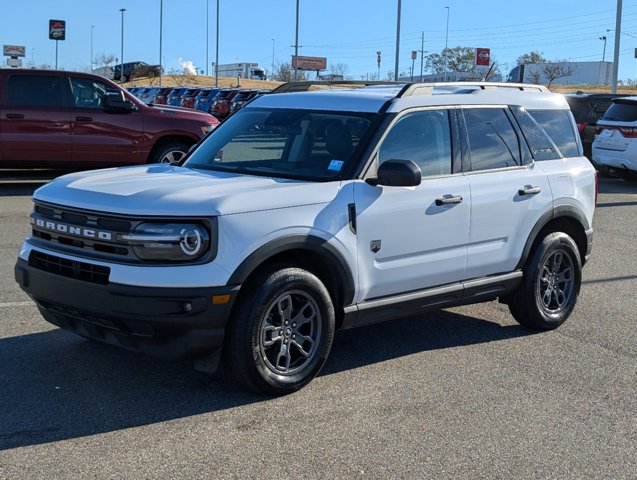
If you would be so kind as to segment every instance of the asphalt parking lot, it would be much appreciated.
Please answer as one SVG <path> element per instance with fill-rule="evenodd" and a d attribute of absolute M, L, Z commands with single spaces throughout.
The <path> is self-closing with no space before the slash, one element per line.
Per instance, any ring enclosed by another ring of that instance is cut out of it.
<path fill-rule="evenodd" d="M 0 479 L 172 478 L 454 478 L 591 478 L 636 479 L 637 471 L 637 184 L 602 178 L 596 215 L 593 257 L 584 270 L 584 283 L 576 311 L 558 331 L 537 333 L 516 325 L 505 307 L 495 302 L 452 309 L 339 333 L 324 371 L 307 387 L 294 395 L 275 399 L 249 394 L 220 382 L 207 382 L 186 363 L 168 363 L 90 342 L 46 323 L 12 278 L 18 247 L 29 229 L 30 193 L 45 177 L 6 177 L 0 184 Z"/>

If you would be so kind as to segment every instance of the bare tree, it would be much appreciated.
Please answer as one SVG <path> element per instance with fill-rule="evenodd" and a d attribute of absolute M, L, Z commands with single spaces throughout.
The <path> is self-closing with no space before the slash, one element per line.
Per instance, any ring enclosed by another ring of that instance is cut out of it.
<path fill-rule="evenodd" d="M 533 84 L 539 84 L 540 82 L 540 72 L 536 70 L 529 72 L 528 77 L 528 81 Z"/>
<path fill-rule="evenodd" d="M 343 63 L 336 63 L 338 64 L 334 64 L 330 65 L 330 73 L 333 75 L 339 75 L 344 77 L 349 71 L 349 66 Z"/>
<path fill-rule="evenodd" d="M 574 69 L 564 61 L 559 61 L 561 62 L 547 63 L 543 66 L 542 71 L 543 75 L 547 78 L 548 82 L 547 87 L 551 88 L 550 87 L 553 82 L 557 79 L 572 76 Z"/>
<path fill-rule="evenodd" d="M 116 58 L 115 54 L 107 54 L 104 53 L 100 54 L 95 57 L 93 62 L 96 66 L 97 67 L 101 67 L 110 66 L 115 63 Z"/>
<path fill-rule="evenodd" d="M 290 63 L 280 63 L 275 65 L 275 68 L 273 74 L 273 80 L 277 81 L 288 82 L 294 80 L 294 70 Z M 298 81 L 309 80 L 308 72 L 300 70 L 298 72 Z"/>

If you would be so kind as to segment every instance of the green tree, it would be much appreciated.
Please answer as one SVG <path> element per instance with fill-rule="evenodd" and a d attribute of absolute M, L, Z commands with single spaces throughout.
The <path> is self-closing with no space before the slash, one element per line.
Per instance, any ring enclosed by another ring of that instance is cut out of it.
<path fill-rule="evenodd" d="M 527 53 L 526 53 L 517 58 L 516 63 L 517 65 L 530 64 L 547 63 L 547 58 L 543 57 L 541 53 L 537 51 L 532 51 Z"/>
<path fill-rule="evenodd" d="M 426 62 L 426 68 L 433 73 L 445 73 L 445 63 L 447 71 L 452 72 L 475 72 L 475 49 L 470 47 L 455 47 L 445 49 L 439 54 L 435 53 L 428 56 Z"/>

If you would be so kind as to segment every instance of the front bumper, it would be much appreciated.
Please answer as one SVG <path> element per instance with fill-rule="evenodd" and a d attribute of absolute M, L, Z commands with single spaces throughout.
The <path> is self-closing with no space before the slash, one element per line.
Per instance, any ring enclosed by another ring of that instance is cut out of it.
<path fill-rule="evenodd" d="M 198 358 L 207 355 L 222 345 L 225 327 L 240 286 L 197 288 L 174 288 L 140 287 L 113 283 L 97 284 L 48 272 L 37 268 L 20 258 L 15 265 L 15 278 L 21 287 L 36 303 L 43 317 L 50 323 L 88 338 L 130 350 L 166 359 Z M 229 300 L 221 305 L 213 303 L 212 297 L 229 294 Z"/>

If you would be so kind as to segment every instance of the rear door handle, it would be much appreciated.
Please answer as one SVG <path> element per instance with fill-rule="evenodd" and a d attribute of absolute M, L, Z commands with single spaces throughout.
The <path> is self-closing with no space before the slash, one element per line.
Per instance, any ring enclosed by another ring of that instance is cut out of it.
<path fill-rule="evenodd" d="M 84 116 L 78 116 L 74 119 L 76 119 L 76 121 L 83 121 L 88 122 L 93 121 L 93 119 L 92 117 Z"/>
<path fill-rule="evenodd" d="M 454 196 L 450 195 L 446 195 L 444 196 L 436 199 L 435 202 L 436 206 L 440 206 L 454 204 L 458 204 L 462 202 L 464 198 L 460 195 Z"/>
<path fill-rule="evenodd" d="M 538 186 L 534 186 L 528 185 L 523 188 L 518 190 L 518 192 L 520 196 L 529 195 L 533 195 L 537 194 L 541 192 L 541 188 Z"/>
<path fill-rule="evenodd" d="M 24 114 L 13 113 L 9 113 L 5 115 L 7 119 L 23 119 L 25 118 Z"/>

